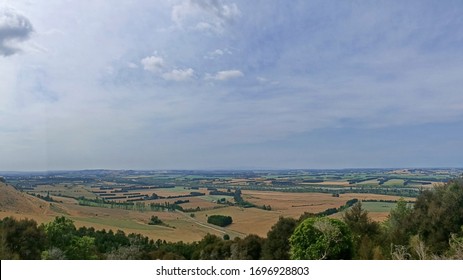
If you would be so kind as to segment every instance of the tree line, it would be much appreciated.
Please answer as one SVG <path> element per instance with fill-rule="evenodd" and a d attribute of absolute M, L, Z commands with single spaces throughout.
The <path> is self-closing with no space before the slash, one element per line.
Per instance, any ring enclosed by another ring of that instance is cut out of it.
<path fill-rule="evenodd" d="M 38 225 L 36 221 L 28 219 L 17 220 L 8 216 L 0 221 L 0 259 L 215 259 L 219 260 L 224 259 L 463 259 L 463 179 L 458 179 L 430 190 L 423 191 L 412 206 L 403 200 L 399 200 L 385 221 L 380 223 L 372 220 L 359 201 L 350 201 L 353 206 L 344 211 L 341 219 L 333 219 L 321 213 L 317 214 L 305 213 L 298 219 L 282 217 L 275 223 L 264 238 L 252 234 L 245 237 L 231 240 L 228 235 L 222 237 L 209 234 L 199 241 L 187 243 L 181 241 L 177 242 L 155 241 L 139 234 L 127 234 L 120 230 L 115 232 L 84 227 L 76 228 L 72 220 L 65 217 L 58 217 L 50 223 Z"/>

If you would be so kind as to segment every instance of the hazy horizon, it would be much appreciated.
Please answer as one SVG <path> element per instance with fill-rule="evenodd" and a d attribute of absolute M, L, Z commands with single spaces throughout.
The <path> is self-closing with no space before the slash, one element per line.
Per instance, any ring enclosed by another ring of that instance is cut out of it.
<path fill-rule="evenodd" d="M 334 1 L 294 1 L 290 3 L 274 1 L 213 0 L 131 1 L 47 1 L 5 0 L 0 6 L 0 170 L 31 171 L 99 169 L 174 170 L 330 169 L 411 167 L 424 168 L 431 166 L 463 166 L 463 78 L 463 40 L 462 1 L 376 1 L 372 2 Z"/>
<path fill-rule="evenodd" d="M 270 171 L 268 172 L 303 171 L 332 171 L 355 170 L 450 170 L 454 169 L 458 170 L 463 169 L 463 167 L 459 167 L 453 166 L 455 167 L 380 167 L 368 167 L 324 168 L 281 168 L 277 169 L 269 168 L 241 168 L 219 169 L 148 169 L 109 169 L 105 168 L 85 169 L 73 169 L 39 170 L 0 170 L 0 175 L 11 173 L 37 173 L 70 172 L 83 172 L 106 171 L 123 171 L 146 172 L 217 172 L 249 172 L 247 171 L 256 172 L 263 172 Z"/>

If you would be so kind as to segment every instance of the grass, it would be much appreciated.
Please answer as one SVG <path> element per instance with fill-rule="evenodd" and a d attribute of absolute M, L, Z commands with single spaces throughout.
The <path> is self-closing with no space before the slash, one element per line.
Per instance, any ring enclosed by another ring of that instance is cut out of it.
<path fill-rule="evenodd" d="M 384 184 L 384 186 L 403 186 L 404 180 L 402 179 L 391 179 L 387 181 Z"/>
<path fill-rule="evenodd" d="M 396 203 L 388 202 L 362 202 L 362 208 L 368 211 L 369 212 L 388 212 L 396 206 Z"/>
<path fill-rule="evenodd" d="M 132 220 L 121 219 L 111 218 L 87 217 L 81 217 L 73 216 L 72 219 L 78 221 L 96 224 L 109 226 L 119 228 L 129 229 L 136 230 L 152 230 L 153 226 L 146 224 L 141 224 L 136 222 Z"/>
<path fill-rule="evenodd" d="M 378 186 L 378 180 L 376 179 L 370 179 L 372 180 L 363 181 L 356 184 L 358 185 L 371 185 Z"/>

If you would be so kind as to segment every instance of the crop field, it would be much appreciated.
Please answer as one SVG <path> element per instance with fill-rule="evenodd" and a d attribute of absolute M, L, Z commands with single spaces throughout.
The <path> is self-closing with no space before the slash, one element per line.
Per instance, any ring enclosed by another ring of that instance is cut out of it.
<path fill-rule="evenodd" d="M 197 219 L 202 222 L 206 222 L 208 216 L 213 215 L 222 215 L 231 216 L 233 219 L 233 223 L 226 228 L 239 233 L 246 234 L 256 234 L 260 236 L 264 237 L 270 229 L 276 222 L 281 215 L 281 213 L 277 211 L 267 211 L 255 208 L 226 207 L 226 208 L 216 209 L 198 212 L 196 215 Z"/>
<path fill-rule="evenodd" d="M 317 214 L 329 209 L 337 209 L 354 199 L 360 200 L 372 219 L 378 221 L 384 221 L 397 200 L 401 198 L 412 203 L 423 188 L 429 188 L 447 181 L 462 172 L 463 170 L 403 169 L 398 170 L 364 169 L 347 170 L 239 171 L 117 171 L 106 170 L 90 171 L 72 171 L 59 173 L 4 176 L 13 187 L 0 189 L 0 218 L 10 216 L 21 218 L 27 217 L 35 219 L 40 223 L 46 223 L 61 215 L 73 219 L 77 225 L 117 231 L 122 230 L 127 233 L 140 233 L 155 240 L 180 241 L 186 242 L 199 240 L 207 233 L 219 235 L 228 234 L 231 238 L 254 234 L 264 237 L 280 216 L 298 218 L 306 212 Z M 233 217 L 233 224 L 223 228 L 206 223 L 209 215 L 224 215 Z M 157 216 L 165 225 L 148 225 L 151 216 Z M 342 211 L 331 215 L 335 218 L 342 218 Z"/>
<path fill-rule="evenodd" d="M 76 185 L 58 184 L 55 185 L 38 185 L 34 190 L 35 193 L 43 195 L 47 194 L 68 197 L 83 197 L 91 199 L 98 197 L 93 193 L 84 185 Z"/>

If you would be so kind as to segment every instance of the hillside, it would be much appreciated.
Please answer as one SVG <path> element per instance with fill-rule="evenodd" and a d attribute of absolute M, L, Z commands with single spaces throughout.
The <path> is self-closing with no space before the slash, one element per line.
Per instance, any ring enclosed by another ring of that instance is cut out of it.
<path fill-rule="evenodd" d="M 50 204 L 40 199 L 17 190 L 13 186 L 0 182 L 0 219 L 8 216 L 12 216 L 18 218 L 33 218 L 40 222 L 50 221 L 53 217 L 53 216 L 48 215 L 54 212 L 50 210 Z"/>

